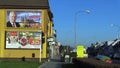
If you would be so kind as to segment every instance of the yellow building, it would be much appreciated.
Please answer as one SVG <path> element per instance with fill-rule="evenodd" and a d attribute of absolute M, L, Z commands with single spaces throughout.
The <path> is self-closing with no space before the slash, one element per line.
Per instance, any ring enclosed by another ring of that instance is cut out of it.
<path fill-rule="evenodd" d="M 48 0 L 21 0 L 17 1 L 11 0 L 2 0 L 2 2 L 0 2 L 0 59 L 22 59 L 20 58 L 25 57 L 27 59 L 36 58 L 34 59 L 39 59 L 41 56 L 43 60 L 48 58 L 46 51 L 47 53 L 47 45 L 48 45 L 47 41 L 48 37 L 51 37 L 53 32 L 52 33 L 52 28 L 53 24 L 52 19 L 53 16 L 51 12 L 49 7 Z M 11 20 L 15 21 L 16 24 L 13 28 L 13 23 L 15 22 L 11 22 Z M 13 15 L 15 16 L 12 16 Z M 14 19 L 16 20 L 13 20 Z"/>

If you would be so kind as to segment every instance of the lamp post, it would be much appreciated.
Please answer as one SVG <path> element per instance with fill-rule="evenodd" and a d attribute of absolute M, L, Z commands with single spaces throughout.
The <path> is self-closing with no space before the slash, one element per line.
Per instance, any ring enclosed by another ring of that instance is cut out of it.
<path fill-rule="evenodd" d="M 120 39 L 120 26 L 119 25 L 111 24 L 112 27 L 117 27 L 118 29 L 118 33 L 117 38 Z"/>
<path fill-rule="evenodd" d="M 82 12 L 84 12 L 88 14 L 90 13 L 90 10 L 80 10 L 75 13 L 74 26 L 74 34 L 75 32 L 74 36 L 75 40 L 74 38 L 74 45 L 76 46 L 77 37 L 76 33 L 77 34 L 76 28 L 77 22 L 77 15 Z"/>

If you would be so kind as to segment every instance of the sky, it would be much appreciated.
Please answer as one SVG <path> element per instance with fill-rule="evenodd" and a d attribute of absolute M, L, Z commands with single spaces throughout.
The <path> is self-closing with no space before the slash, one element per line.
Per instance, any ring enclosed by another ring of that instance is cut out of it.
<path fill-rule="evenodd" d="M 66 45 L 75 46 L 74 42 L 75 38 L 75 30 L 76 32 L 76 44 L 85 45 L 83 46 L 89 47 L 91 43 L 102 42 L 106 41 L 115 40 L 118 36 L 120 34 L 120 0 L 49 0 L 50 10 L 52 11 L 54 18 L 53 16 L 54 29 L 58 30 L 57 31 L 57 41 L 61 43 L 62 45 Z M 90 13 L 88 14 L 84 11 L 86 10 L 90 10 Z M 75 24 L 76 22 L 76 27 L 74 26 Z M 75 15 L 76 13 L 78 14 L 76 15 Z M 113 24 L 113 26 L 110 25 Z M 80 12 L 78 13 L 76 12 Z M 117 27 L 118 25 L 119 27 Z"/>

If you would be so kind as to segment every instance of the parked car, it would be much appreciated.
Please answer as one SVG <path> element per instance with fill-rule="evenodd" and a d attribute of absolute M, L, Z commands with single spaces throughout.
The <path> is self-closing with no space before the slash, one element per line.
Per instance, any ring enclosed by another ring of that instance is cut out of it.
<path fill-rule="evenodd" d="M 109 63 L 112 63 L 112 61 L 110 57 L 102 55 L 97 55 L 95 58 L 102 61 Z"/>

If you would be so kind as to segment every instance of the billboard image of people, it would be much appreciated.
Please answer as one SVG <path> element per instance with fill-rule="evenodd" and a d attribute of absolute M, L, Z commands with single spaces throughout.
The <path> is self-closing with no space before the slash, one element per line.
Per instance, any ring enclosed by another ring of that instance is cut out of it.
<path fill-rule="evenodd" d="M 28 32 L 18 31 L 20 32 L 16 31 L 6 31 L 6 48 L 20 48 L 33 49 L 39 49 L 41 45 L 41 32 Z"/>
<path fill-rule="evenodd" d="M 23 28 L 21 27 L 25 28 L 23 27 L 27 28 L 25 27 L 30 28 L 41 28 L 41 14 L 42 16 L 40 9 L 39 11 L 35 10 L 19 10 L 21 11 L 15 10 L 7 10 L 6 15 L 7 15 L 6 20 L 6 26 L 9 27 L 17 27 L 15 28 L 19 27 Z"/>

